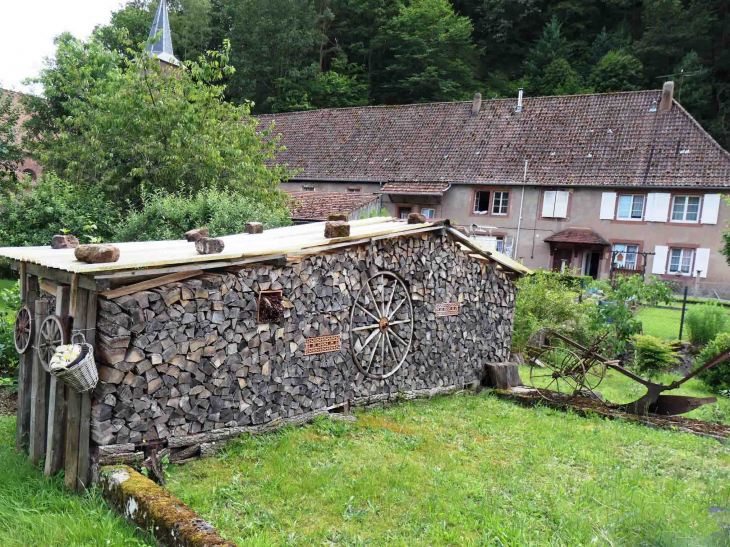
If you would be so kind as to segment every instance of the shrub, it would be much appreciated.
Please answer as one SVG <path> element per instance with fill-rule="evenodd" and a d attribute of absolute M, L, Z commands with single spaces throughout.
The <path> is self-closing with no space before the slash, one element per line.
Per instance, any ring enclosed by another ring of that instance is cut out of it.
<path fill-rule="evenodd" d="M 705 304 L 703 305 L 692 306 L 686 314 L 685 321 L 690 341 L 693 345 L 704 345 L 715 338 L 720 333 L 728 331 L 728 313 L 725 309 L 713 304 Z"/>
<path fill-rule="evenodd" d="M 290 224 L 286 195 L 279 192 L 278 206 L 259 202 L 235 192 L 213 189 L 207 189 L 192 195 L 177 193 L 170 194 L 160 192 L 144 196 L 142 209 L 138 211 L 130 211 L 113 236 L 114 241 L 145 241 L 182 239 L 184 232 L 204 226 L 208 228 L 212 237 L 221 236 L 244 232 L 246 221 L 257 221 L 263 223 L 266 229 Z"/>
<path fill-rule="evenodd" d="M 562 273 L 543 270 L 537 270 L 534 275 L 554 279 L 563 286 L 566 290 L 579 292 L 582 288 L 586 288 L 594 281 L 592 277 L 581 275 L 576 275 L 569 273 Z"/>
<path fill-rule="evenodd" d="M 676 353 L 672 344 L 663 341 L 656 337 L 648 335 L 633 335 L 632 340 L 634 348 L 634 366 L 639 374 L 645 375 L 649 377 L 653 377 L 665 372 L 681 361 Z"/>
<path fill-rule="evenodd" d="M 699 377 L 709 386 L 717 391 L 725 391 L 730 389 L 730 359 L 700 374 Z M 695 369 L 703 366 L 711 360 L 722 353 L 730 349 L 730 333 L 721 333 L 703 348 L 697 356 L 694 362 Z"/>
<path fill-rule="evenodd" d="M 14 346 L 14 338 L 13 331 L 15 315 L 20 306 L 19 284 L 15 283 L 11 288 L 0 291 L 0 380 L 4 377 L 14 375 L 18 362 L 18 355 Z"/>
<path fill-rule="evenodd" d="M 119 207 L 101 196 L 90 187 L 81 190 L 51 174 L 47 173 L 39 180 L 35 189 L 23 184 L 16 193 L 7 193 L 0 195 L 0 246 L 50 245 L 52 236 L 66 231 L 78 237 L 82 243 L 92 242 L 94 237 L 109 238 L 118 224 L 121 215 Z"/>
<path fill-rule="evenodd" d="M 518 290 L 516 302 L 513 341 L 513 349 L 517 352 L 523 351 L 527 345 L 530 338 L 542 328 L 551 328 L 580 342 L 587 341 L 588 333 L 585 320 L 588 303 L 578 303 L 559 278 L 554 275 L 537 274 L 523 277 L 517 282 Z"/>

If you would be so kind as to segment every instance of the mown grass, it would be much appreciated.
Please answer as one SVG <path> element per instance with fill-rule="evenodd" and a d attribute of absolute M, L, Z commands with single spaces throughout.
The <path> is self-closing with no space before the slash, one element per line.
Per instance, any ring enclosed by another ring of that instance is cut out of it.
<path fill-rule="evenodd" d="M 713 393 L 704 383 L 694 377 L 679 388 L 665 393 L 672 395 L 683 395 L 695 397 L 710 397 L 715 396 L 719 399 L 717 403 L 703 406 L 689 413 L 682 415 L 692 418 L 730 425 L 730 398 Z M 603 395 L 604 400 L 619 404 L 628 403 L 636 400 L 646 393 L 646 388 L 617 371 L 608 369 L 606 373 L 604 379 L 596 389 Z M 652 379 L 652 381 L 666 385 L 683 377 L 675 374 L 664 374 Z M 520 369 L 521 378 L 526 385 L 530 385 L 530 367 L 523 365 Z M 546 387 L 549 380 L 545 379 L 536 379 L 537 387 Z M 561 386 L 560 391 L 569 391 Z"/>
<path fill-rule="evenodd" d="M 637 319 L 642 322 L 644 334 L 655 336 L 668 341 L 677 340 L 679 337 L 679 332 L 681 321 L 681 309 L 659 308 L 652 308 L 648 307 L 640 310 L 636 316 Z M 689 340 L 689 335 L 686 322 L 682 334 L 682 340 Z M 687 313 L 691 308 L 698 304 L 688 304 L 686 310 Z M 730 314 L 730 308 L 726 311 Z"/>
<path fill-rule="evenodd" d="M 630 423 L 583 417 L 542 407 L 524 408 L 486 394 L 448 397 L 400 404 L 387 409 L 358 412 L 356 424 L 322 419 L 311 425 L 229 443 L 220 456 L 174 469 L 167 487 L 240 546 L 314 545 L 339 546 L 570 546 L 687 546 L 730 545 L 730 537 L 720 526 L 730 523 L 728 512 L 711 514 L 710 506 L 730 507 L 730 452 L 714 440 L 674 432 L 655 430 Z"/>
<path fill-rule="evenodd" d="M 40 470 L 29 463 L 26 457 L 14 453 L 15 417 L 0 417 L 0 546 L 5 547 L 138 547 L 155 545 L 141 536 L 121 518 L 112 513 L 96 489 L 82 496 L 65 491 L 63 477 L 44 478 Z"/>

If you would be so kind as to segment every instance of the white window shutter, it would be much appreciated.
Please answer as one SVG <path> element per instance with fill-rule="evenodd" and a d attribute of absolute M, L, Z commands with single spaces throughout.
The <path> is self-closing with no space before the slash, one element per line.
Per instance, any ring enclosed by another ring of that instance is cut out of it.
<path fill-rule="evenodd" d="M 543 196 L 542 217 L 553 217 L 554 213 L 556 197 L 557 192 L 553 191 L 545 191 Z"/>
<path fill-rule="evenodd" d="M 671 195 L 670 193 L 652 193 L 648 194 L 645 220 L 653 222 L 667 222 Z"/>
<path fill-rule="evenodd" d="M 616 201 L 616 192 L 603 192 L 602 195 L 600 212 L 599 219 L 613 220 L 614 216 Z"/>
<path fill-rule="evenodd" d="M 695 252 L 695 261 L 692 274 L 693 277 L 696 277 L 696 271 L 701 270 L 700 277 L 706 279 L 709 265 L 710 249 L 708 248 L 698 248 Z"/>
<path fill-rule="evenodd" d="M 668 252 L 668 246 L 655 246 L 654 250 L 655 254 L 653 258 L 652 270 L 652 274 L 663 275 L 666 271 L 666 264 Z"/>
<path fill-rule="evenodd" d="M 701 224 L 717 224 L 721 197 L 720 194 L 705 194 L 702 209 Z"/>
<path fill-rule="evenodd" d="M 557 191 L 556 193 L 554 215 L 555 218 L 567 218 L 568 205 L 569 201 L 569 191 Z"/>

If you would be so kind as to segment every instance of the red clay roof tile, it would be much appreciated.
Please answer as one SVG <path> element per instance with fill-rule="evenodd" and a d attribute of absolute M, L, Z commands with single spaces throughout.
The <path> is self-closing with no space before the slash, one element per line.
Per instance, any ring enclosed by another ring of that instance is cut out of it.
<path fill-rule="evenodd" d="M 335 213 L 352 213 L 361 207 L 365 206 L 378 199 L 378 195 L 370 193 L 351 193 L 308 191 L 285 191 L 294 199 L 290 206 L 292 219 L 299 220 L 309 220 L 318 221 L 327 220 L 328 214 Z"/>

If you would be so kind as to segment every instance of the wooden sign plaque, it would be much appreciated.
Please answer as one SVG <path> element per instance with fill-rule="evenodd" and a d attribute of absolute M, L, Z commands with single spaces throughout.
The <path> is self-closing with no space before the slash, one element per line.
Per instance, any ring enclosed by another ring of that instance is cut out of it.
<path fill-rule="evenodd" d="M 459 302 L 454 302 L 450 303 L 440 303 L 435 305 L 435 316 L 438 317 L 451 316 L 455 316 L 459 314 L 460 304 Z"/>
<path fill-rule="evenodd" d="M 329 335 L 325 336 L 315 337 L 306 339 L 305 346 L 305 355 L 311 355 L 339 351 L 341 346 L 341 335 Z"/>

